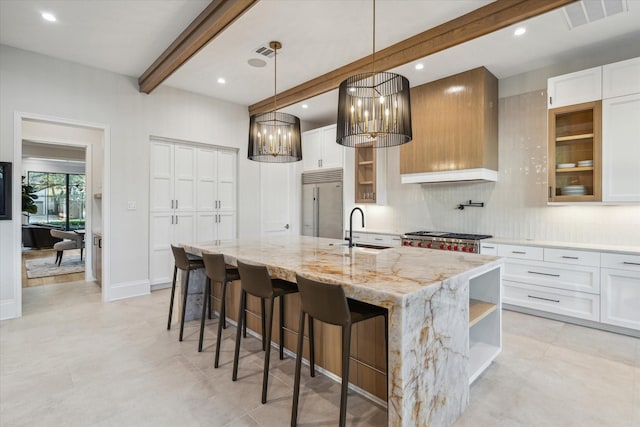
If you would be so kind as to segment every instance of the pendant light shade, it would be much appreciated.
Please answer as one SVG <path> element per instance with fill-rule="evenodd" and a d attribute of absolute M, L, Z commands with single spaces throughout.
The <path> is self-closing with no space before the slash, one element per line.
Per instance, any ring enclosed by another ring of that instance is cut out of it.
<path fill-rule="evenodd" d="M 295 162 L 302 160 L 300 124 L 299 118 L 290 114 L 273 111 L 275 112 L 262 113 L 251 116 L 250 121 L 248 153 L 248 158 L 255 161 L 277 163 Z"/>
<path fill-rule="evenodd" d="M 337 126 L 337 144 L 349 147 L 365 147 L 382 148 L 400 145 L 412 141 L 410 90 L 408 79 L 398 74 L 387 72 L 375 72 L 375 29 L 376 15 L 375 0 L 373 0 L 373 35 L 372 72 L 359 74 L 349 77 L 340 84 L 339 91 Z"/>
<path fill-rule="evenodd" d="M 387 72 L 365 73 L 349 77 L 340 84 L 339 91 L 337 126 L 337 142 L 342 145 L 350 147 L 365 146 L 373 146 L 377 148 L 396 146 L 409 142 L 412 138 L 409 81 L 403 76 Z"/>
<path fill-rule="evenodd" d="M 296 162 L 302 160 L 300 122 L 299 118 L 293 115 L 276 111 L 277 99 L 277 91 L 276 87 L 277 77 L 277 50 L 282 47 L 281 42 L 273 41 L 269 45 L 274 51 L 274 108 L 272 112 L 254 114 L 250 118 L 248 145 L 248 159 L 261 162 L 278 163 Z"/>

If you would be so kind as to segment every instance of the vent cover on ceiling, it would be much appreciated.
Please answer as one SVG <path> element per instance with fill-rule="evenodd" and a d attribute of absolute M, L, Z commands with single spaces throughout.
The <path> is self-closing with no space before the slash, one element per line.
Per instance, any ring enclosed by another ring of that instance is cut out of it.
<path fill-rule="evenodd" d="M 582 0 L 570 4 L 562 8 L 570 29 L 596 21 L 619 13 L 628 11 L 627 0 Z"/>
<path fill-rule="evenodd" d="M 268 58 L 272 58 L 274 55 L 275 51 L 266 44 L 258 47 L 254 50 L 254 52 L 260 55 L 264 56 Z"/>

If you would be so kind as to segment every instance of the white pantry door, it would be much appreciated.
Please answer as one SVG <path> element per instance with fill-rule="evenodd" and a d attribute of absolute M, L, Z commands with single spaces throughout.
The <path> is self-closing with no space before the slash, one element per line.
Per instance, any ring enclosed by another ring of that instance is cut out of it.
<path fill-rule="evenodd" d="M 291 235 L 291 213 L 293 194 L 295 190 L 294 179 L 294 171 L 291 164 L 283 163 L 262 163 L 260 166 L 260 194 L 261 234 L 265 237 L 282 235 L 280 236 Z"/>

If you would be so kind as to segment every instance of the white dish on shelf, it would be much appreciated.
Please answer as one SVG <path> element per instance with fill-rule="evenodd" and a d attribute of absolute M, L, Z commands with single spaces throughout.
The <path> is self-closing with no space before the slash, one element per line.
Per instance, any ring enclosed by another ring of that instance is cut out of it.
<path fill-rule="evenodd" d="M 560 163 L 562 164 L 557 164 L 557 169 L 572 168 L 576 167 L 576 163 Z"/>
<path fill-rule="evenodd" d="M 586 195 L 586 187 L 582 185 L 571 185 L 567 186 L 564 186 L 560 188 L 561 191 L 561 195 Z"/>
<path fill-rule="evenodd" d="M 593 166 L 593 160 L 584 160 L 582 161 L 578 161 L 577 163 L 578 167 L 589 167 Z"/>

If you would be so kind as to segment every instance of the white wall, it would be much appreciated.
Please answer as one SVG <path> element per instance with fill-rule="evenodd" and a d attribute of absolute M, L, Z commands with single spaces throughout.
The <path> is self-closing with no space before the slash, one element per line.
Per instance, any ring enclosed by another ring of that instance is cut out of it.
<path fill-rule="evenodd" d="M 148 213 L 149 173 L 149 136 L 153 135 L 239 148 L 239 214 L 238 227 L 240 236 L 256 234 L 259 229 L 256 209 L 244 208 L 257 198 L 258 165 L 245 159 L 248 116 L 246 107 L 162 86 L 149 95 L 138 93 L 136 79 L 1 45 L 0 52 L 0 161 L 14 161 L 14 115 L 16 111 L 106 125 L 110 132 L 110 169 L 107 173 L 111 190 L 110 221 L 110 247 L 106 248 L 111 261 L 109 286 L 120 289 L 121 294 L 126 294 L 127 285 L 137 289 L 146 284 L 148 290 Z M 0 222 L 0 317 L 9 312 L 11 302 L 16 300 L 15 288 L 21 277 L 12 261 L 16 226 L 18 219 Z M 127 201 L 137 201 L 137 210 L 127 211 Z"/>

